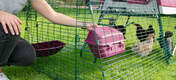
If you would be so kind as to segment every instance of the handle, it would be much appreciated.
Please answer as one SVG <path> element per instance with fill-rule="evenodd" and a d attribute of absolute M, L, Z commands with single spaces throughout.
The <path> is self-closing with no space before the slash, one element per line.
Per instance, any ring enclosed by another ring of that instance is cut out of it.
<path fill-rule="evenodd" d="M 108 49 L 107 47 L 107 50 L 111 49 L 112 50 L 113 45 L 107 45 Z"/>
<path fill-rule="evenodd" d="M 116 43 L 109 45 L 105 46 L 109 48 L 106 49 L 111 49 L 112 51 L 112 47 L 116 45 L 114 44 L 120 44 L 119 47 L 122 48 L 124 47 L 123 42 L 120 42 Z"/>
<path fill-rule="evenodd" d="M 122 42 L 120 42 L 120 46 L 119 47 L 123 48 L 124 46 Z"/>
<path fill-rule="evenodd" d="M 119 47 L 122 48 L 124 47 L 123 42 L 120 42 L 116 43 L 113 44 L 120 44 Z"/>
<path fill-rule="evenodd" d="M 95 24 L 91 24 L 84 22 L 83 25 L 85 27 L 81 27 L 81 29 L 89 29 L 87 30 L 91 31 L 98 26 L 96 25 L 98 24 L 93 23 Z M 87 27 L 87 25 L 88 25 L 88 26 Z"/>

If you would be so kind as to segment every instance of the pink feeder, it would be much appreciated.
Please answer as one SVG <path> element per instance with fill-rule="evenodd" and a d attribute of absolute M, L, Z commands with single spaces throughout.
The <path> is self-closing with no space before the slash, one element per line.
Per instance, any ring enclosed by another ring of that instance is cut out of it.
<path fill-rule="evenodd" d="M 59 51 L 65 46 L 66 46 L 66 44 L 57 40 L 55 41 L 44 42 L 32 44 L 36 51 L 37 55 L 37 57 L 43 57 L 53 55 L 57 53 Z"/>
<path fill-rule="evenodd" d="M 123 35 L 124 34 L 119 31 L 113 28 L 109 27 L 96 27 L 95 30 L 90 30 L 87 38 L 86 41 L 88 44 L 88 45 L 93 53 L 94 53 L 94 56 L 100 58 L 107 58 L 121 53 L 125 51 L 125 40 Z"/>

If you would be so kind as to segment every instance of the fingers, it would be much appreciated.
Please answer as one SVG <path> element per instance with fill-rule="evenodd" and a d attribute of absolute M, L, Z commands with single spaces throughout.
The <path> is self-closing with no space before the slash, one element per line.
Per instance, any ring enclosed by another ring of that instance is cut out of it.
<path fill-rule="evenodd" d="M 5 33 L 8 34 L 8 32 L 6 24 L 3 22 L 1 22 L 2 25 Z"/>
<path fill-rule="evenodd" d="M 2 25 L 5 33 L 8 34 L 9 32 L 10 31 L 10 32 L 12 35 L 16 35 L 14 34 L 19 35 L 20 31 L 21 33 L 21 28 L 20 23 L 16 21 L 15 22 L 11 21 L 13 22 L 6 22 L 8 23 L 1 22 Z M 7 26 L 9 27 L 8 28 L 7 30 Z M 6 27 L 6 23 L 7 25 Z M 8 31 L 8 30 L 9 29 L 10 30 Z"/>
<path fill-rule="evenodd" d="M 88 24 L 87 27 L 88 30 L 94 30 L 92 29 L 99 26 L 96 24 Z"/>
<path fill-rule="evenodd" d="M 7 34 L 10 33 L 13 35 L 16 35 L 14 34 L 18 35 L 20 35 L 18 34 L 22 31 L 21 26 L 22 23 L 20 19 L 16 16 L 15 15 L 4 12 L 1 12 L 0 15 L 1 13 L 0 19 L 0 23 L 1 23 L 5 33 Z"/>
<path fill-rule="evenodd" d="M 19 35 L 20 31 L 21 33 L 21 28 L 20 23 L 16 20 L 14 21 L 12 21 L 12 22 L 8 24 L 11 34 L 13 35 L 17 34 L 15 35 Z"/>
<path fill-rule="evenodd" d="M 88 29 L 86 30 L 92 30 L 92 24 L 87 24 L 86 28 Z"/>
<path fill-rule="evenodd" d="M 22 32 L 21 25 L 21 23 L 18 23 L 17 19 L 16 22 L 17 28 L 19 32 Z"/>
<path fill-rule="evenodd" d="M 13 29 L 16 35 L 20 34 L 19 33 L 18 26 L 16 23 L 12 22 Z"/>
<path fill-rule="evenodd" d="M 15 33 L 13 29 L 12 25 L 9 21 L 7 24 L 12 35 L 15 35 Z"/>
<path fill-rule="evenodd" d="M 22 23 L 22 22 L 18 17 L 17 20 L 21 25 Z"/>

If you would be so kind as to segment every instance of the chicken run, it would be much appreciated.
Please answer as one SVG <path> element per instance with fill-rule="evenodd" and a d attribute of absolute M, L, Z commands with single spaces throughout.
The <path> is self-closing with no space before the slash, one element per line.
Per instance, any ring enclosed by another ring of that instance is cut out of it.
<path fill-rule="evenodd" d="M 157 72 L 159 71 L 161 66 L 166 63 L 168 64 L 175 61 L 174 52 L 175 54 L 175 38 L 174 40 L 175 33 L 173 28 L 176 24 L 174 21 L 176 20 L 175 16 L 176 12 L 176 0 L 74 0 L 76 1 L 70 0 L 46 0 L 56 11 L 74 18 L 79 22 L 90 23 L 96 24 L 102 27 L 94 27 L 89 30 L 82 28 L 64 25 L 54 24 L 48 21 L 39 15 L 32 7 L 28 5 L 26 12 L 26 24 L 24 38 L 29 41 L 33 45 L 36 50 L 38 57 L 36 64 L 35 63 L 33 67 L 40 73 L 47 75 L 55 80 L 85 80 L 83 79 L 92 80 L 140 80 L 144 79 L 149 80 L 157 80 L 152 76 L 157 76 Z"/>

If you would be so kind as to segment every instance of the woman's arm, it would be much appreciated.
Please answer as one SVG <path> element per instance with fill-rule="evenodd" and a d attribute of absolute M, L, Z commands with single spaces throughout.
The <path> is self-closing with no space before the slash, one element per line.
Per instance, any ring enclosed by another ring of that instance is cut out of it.
<path fill-rule="evenodd" d="M 32 7 L 36 10 L 42 15 L 49 20 L 54 23 L 59 24 L 67 25 L 72 26 L 76 26 L 77 25 L 79 27 L 83 27 L 86 25 L 82 22 L 76 22 L 76 20 L 70 17 L 60 13 L 58 13 L 51 8 L 51 6 L 49 6 L 49 4 L 44 0 L 35 0 L 31 2 Z M 90 24 L 87 24 L 86 26 L 87 28 L 93 25 Z"/>

